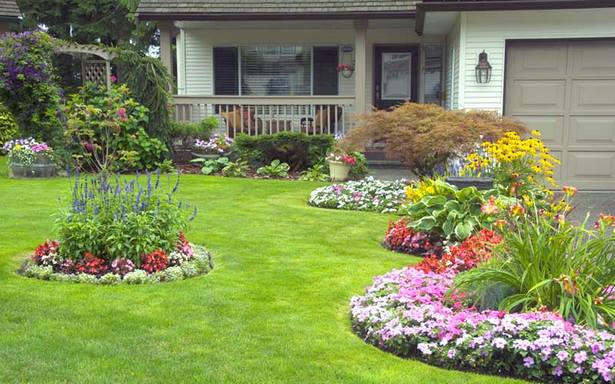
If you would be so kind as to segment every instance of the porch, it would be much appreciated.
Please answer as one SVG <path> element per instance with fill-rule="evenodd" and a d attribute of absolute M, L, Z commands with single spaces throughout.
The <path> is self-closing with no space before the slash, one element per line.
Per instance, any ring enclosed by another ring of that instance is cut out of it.
<path fill-rule="evenodd" d="M 256 135 L 288 131 L 342 135 L 352 128 L 357 116 L 375 108 L 387 108 L 405 101 L 443 103 L 444 36 L 419 36 L 414 33 L 414 19 L 398 17 L 381 19 L 283 20 L 192 20 L 160 22 L 161 56 L 176 78 L 173 115 L 177 121 L 199 121 L 213 116 L 219 120 L 221 130 L 231 136 L 241 133 Z M 174 39 L 176 48 L 174 56 L 171 47 Z"/>

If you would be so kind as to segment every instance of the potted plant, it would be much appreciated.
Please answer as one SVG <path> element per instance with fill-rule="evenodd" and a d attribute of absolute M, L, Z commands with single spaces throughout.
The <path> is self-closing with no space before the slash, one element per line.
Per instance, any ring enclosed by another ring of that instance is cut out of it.
<path fill-rule="evenodd" d="M 213 134 L 208 140 L 203 140 L 197 139 L 194 143 L 194 148 L 197 150 L 191 153 L 198 158 L 211 159 L 215 159 L 222 156 L 228 157 L 231 152 L 231 148 L 234 140 L 226 135 Z"/>
<path fill-rule="evenodd" d="M 343 181 L 347 180 L 350 172 L 353 166 L 357 165 L 357 160 L 355 156 L 344 151 L 339 149 L 335 151 L 330 153 L 326 158 L 329 165 L 330 177 L 332 181 Z"/>
<path fill-rule="evenodd" d="M 14 140 L 7 142 L 2 149 L 8 153 L 9 163 L 9 169 L 11 177 L 21 177 L 25 178 L 38 177 L 51 177 L 56 175 L 56 168 L 53 155 L 53 150 L 50 146 L 43 142 L 38 142 L 32 138 Z"/>
<path fill-rule="evenodd" d="M 353 65 L 349 64 L 339 64 L 336 69 L 338 73 L 342 73 L 340 74 L 345 78 L 351 78 L 354 72 L 354 68 Z"/>

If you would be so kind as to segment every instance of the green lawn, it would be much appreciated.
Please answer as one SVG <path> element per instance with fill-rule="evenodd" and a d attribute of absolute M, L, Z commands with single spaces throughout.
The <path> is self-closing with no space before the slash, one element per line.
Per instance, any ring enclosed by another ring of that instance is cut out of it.
<path fill-rule="evenodd" d="M 23 257 L 39 243 L 53 236 L 53 214 L 59 206 L 58 197 L 68 194 L 68 179 L 40 180 L 11 180 L 6 177 L 6 160 L 0 160 L 0 367 L 0 383 L 169 383 L 174 382 L 239 383 L 512 383 L 517 381 L 445 370 L 414 361 L 400 359 L 366 344 L 350 331 L 348 309 L 350 296 L 361 293 L 375 276 L 418 259 L 383 251 L 379 244 L 389 217 L 377 214 L 316 209 L 306 206 L 307 195 L 318 183 L 232 179 L 198 176 L 182 176 L 181 196 L 200 207 L 200 213 L 188 234 L 191 241 L 204 244 L 214 253 L 216 268 L 208 275 L 179 282 L 142 286 L 96 286 L 42 281 L 20 277 L 14 273 Z"/>

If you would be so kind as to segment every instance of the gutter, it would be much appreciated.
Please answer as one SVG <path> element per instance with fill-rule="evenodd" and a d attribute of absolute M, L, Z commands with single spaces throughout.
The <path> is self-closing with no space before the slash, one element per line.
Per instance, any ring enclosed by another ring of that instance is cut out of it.
<path fill-rule="evenodd" d="M 593 8 L 602 8 L 615 7 L 615 2 L 612 0 L 488 0 L 470 1 L 464 0 L 455 2 L 445 1 L 441 1 L 425 3 L 417 3 L 416 20 L 415 28 L 416 32 L 420 37 L 423 33 L 426 13 L 431 12 L 479 11 L 503 11 L 526 10 L 547 10 L 570 9 Z"/>
<path fill-rule="evenodd" d="M 170 13 L 138 12 L 137 16 L 139 20 L 161 21 L 159 20 L 188 21 L 198 20 L 203 21 L 245 21 L 268 20 L 306 20 L 359 19 L 412 19 L 416 17 L 416 11 L 410 11 L 384 12 L 340 12 L 286 13 L 267 13 L 263 12 L 247 13 Z"/>

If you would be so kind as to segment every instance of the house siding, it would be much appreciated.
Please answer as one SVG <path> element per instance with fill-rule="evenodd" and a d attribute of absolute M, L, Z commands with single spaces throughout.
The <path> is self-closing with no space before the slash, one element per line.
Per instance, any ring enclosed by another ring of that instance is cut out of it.
<path fill-rule="evenodd" d="M 446 81 L 446 88 L 445 107 L 449 109 L 459 109 L 459 62 L 460 40 L 460 22 L 458 19 L 457 21 L 447 36 L 446 40 L 447 50 Z"/>
<path fill-rule="evenodd" d="M 615 8 L 599 9 L 554 10 L 540 11 L 475 12 L 462 14 L 466 19 L 465 24 L 461 23 L 460 40 L 465 60 L 462 56 L 463 72 L 460 81 L 461 92 L 459 108 L 492 110 L 503 114 L 504 95 L 505 51 L 506 39 L 547 39 L 615 37 Z M 491 81 L 487 84 L 477 84 L 475 80 L 475 69 L 479 54 L 483 49 L 487 52 L 489 61 L 493 68 Z"/>
<path fill-rule="evenodd" d="M 214 87 L 213 80 L 213 46 L 231 46 L 261 44 L 293 44 L 341 46 L 354 46 L 355 32 L 351 22 L 339 22 L 331 21 L 327 28 L 301 28 L 300 23 L 276 22 L 276 29 L 270 28 L 270 22 L 264 23 L 251 22 L 242 24 L 230 22 L 212 27 L 202 24 L 193 23 L 180 28 L 179 38 L 182 48 L 177 50 L 178 74 L 178 95 L 212 95 Z M 402 27 L 387 28 L 384 20 L 371 21 L 367 33 L 367 57 L 366 98 L 371 105 L 373 98 L 373 54 L 374 46 L 384 44 L 419 44 L 423 42 L 443 42 L 445 37 L 419 37 L 414 31 L 413 22 L 403 21 L 406 25 Z M 340 77 L 340 95 L 351 96 L 355 93 L 355 77 L 348 78 Z M 344 55 L 340 50 L 340 61 L 347 63 L 354 60 L 354 53 Z M 324 23 L 318 23 L 319 27 Z M 423 94 L 419 89 L 419 95 Z"/>

